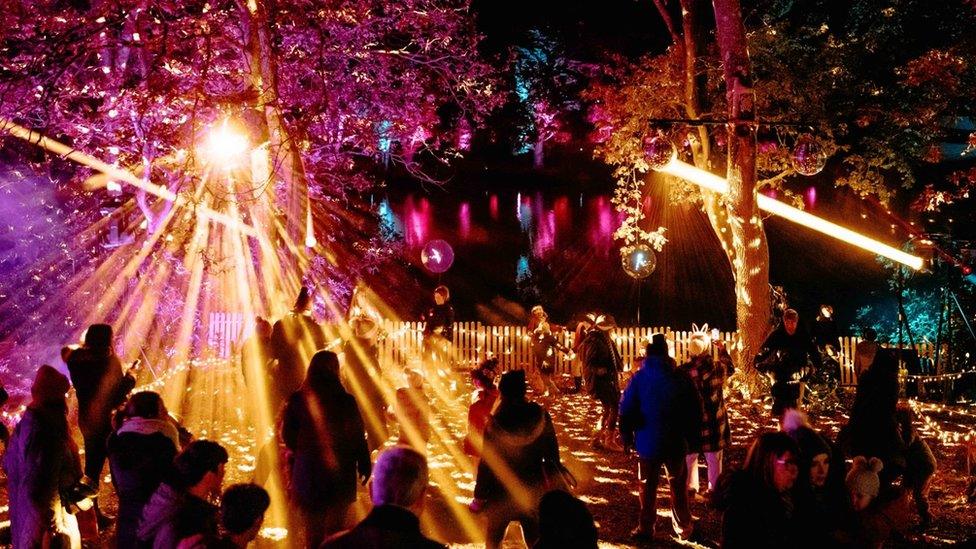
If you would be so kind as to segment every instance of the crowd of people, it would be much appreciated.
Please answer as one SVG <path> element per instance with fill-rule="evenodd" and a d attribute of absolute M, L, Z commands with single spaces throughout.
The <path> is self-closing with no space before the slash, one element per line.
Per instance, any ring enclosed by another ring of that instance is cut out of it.
<path fill-rule="evenodd" d="M 928 491 L 937 463 L 914 426 L 911 410 L 898 402 L 897 365 L 893 355 L 868 338 L 857 350 L 858 387 L 849 422 L 834 441 L 813 426 L 802 409 L 804 379 L 820 365 L 819 338 L 836 337 L 836 331 L 806 332 L 794 310 L 784 311 L 782 324 L 769 335 L 755 364 L 771 378 L 772 409 L 781 429 L 757 434 L 742 464 L 726 466 L 724 451 L 732 442 L 724 392 L 735 370 L 730 352 L 704 327 L 692 329 L 687 362 L 677 364 L 664 333 L 652 336 L 640 367 L 629 373 L 613 338 L 614 319 L 594 312 L 575 325 L 573 345 L 563 346 L 541 305 L 530 312 L 533 364 L 511 365 L 489 357 L 470 373 L 474 392 L 468 412 L 468 432 L 457 448 L 472 457 L 475 486 L 470 511 L 483 517 L 486 548 L 500 547 L 509 524 L 517 522 L 529 547 L 594 548 L 598 530 L 587 505 L 573 495 L 577 480 L 562 462 L 557 432 L 546 404 L 563 391 L 584 391 L 601 408 L 592 443 L 597 451 L 635 453 L 640 511 L 635 510 L 634 543 L 651 543 L 658 528 L 657 493 L 663 469 L 669 485 L 672 529 L 681 540 L 702 540 L 689 504 L 698 494 L 722 516 L 721 547 L 878 547 L 910 525 L 909 496 L 914 499 L 921 529 L 931 525 Z M 254 482 L 223 487 L 228 451 L 216 441 L 195 438 L 170 415 L 159 393 L 135 390 L 139 364 L 126 368 L 113 350 L 112 327 L 99 323 L 86 330 L 83 344 L 62 350 L 68 376 L 47 365 L 38 368 L 31 390 L 31 400 L 7 444 L 4 457 L 13 547 L 81 547 L 82 516 L 94 515 L 95 530 L 115 524 L 114 544 L 121 548 L 171 549 L 245 547 L 257 536 L 272 498 L 262 485 L 274 476 L 284 488 L 292 524 L 291 547 L 444 547 L 421 532 L 420 522 L 429 486 L 427 455 L 435 412 L 423 372 L 405 368 L 399 389 L 379 364 L 375 344 L 377 323 L 364 314 L 354 317 L 344 342 L 312 319 L 310 291 L 302 289 L 292 311 L 274 323 L 258 318 L 253 336 L 240 348 L 244 380 L 276 419 L 276 437 L 259 452 L 267 475 L 256 474 Z M 426 361 L 447 361 L 454 316 L 446 287 L 434 290 L 434 305 L 424 314 Z M 107 461 L 118 504 L 118 517 L 107 516 L 98 504 L 99 484 Z M 572 387 L 561 388 L 553 379 L 557 352 L 573 360 Z M 84 465 L 69 422 L 67 395 L 72 386 L 78 401 L 78 425 L 84 445 Z M 356 525 L 353 511 L 360 485 L 366 486 L 373 509 Z M 708 473 L 699 479 L 701 457 Z"/>

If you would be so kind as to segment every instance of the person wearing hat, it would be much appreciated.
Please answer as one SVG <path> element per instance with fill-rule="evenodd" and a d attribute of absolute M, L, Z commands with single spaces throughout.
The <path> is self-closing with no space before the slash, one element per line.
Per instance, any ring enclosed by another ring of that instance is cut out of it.
<path fill-rule="evenodd" d="M 625 448 L 635 448 L 638 454 L 638 479 L 641 483 L 639 524 L 633 533 L 636 540 L 645 541 L 653 540 L 656 518 L 657 489 L 662 465 L 666 468 L 670 483 L 672 515 L 672 525 L 676 533 L 685 541 L 692 536 L 694 525 L 688 503 L 686 458 L 690 446 L 695 446 L 700 435 L 703 413 L 701 401 L 694 383 L 686 372 L 676 369 L 674 360 L 669 356 L 667 343 L 664 334 L 655 334 L 647 350 L 647 355 L 642 366 L 631 379 L 620 402 L 620 428 Z"/>
<path fill-rule="evenodd" d="M 689 471 L 688 480 L 688 489 L 693 492 L 697 491 L 699 482 L 698 467 L 698 455 L 703 452 L 706 458 L 708 481 L 708 493 L 713 493 L 717 486 L 718 477 L 722 471 L 723 449 L 732 441 L 724 398 L 724 388 L 726 381 L 734 371 L 732 360 L 724 345 L 720 340 L 713 343 L 707 324 L 700 328 L 694 324 L 689 345 L 690 360 L 681 366 L 681 370 L 687 373 L 695 384 L 703 404 L 702 428 L 701 434 L 696 443 L 690 446 L 687 461 Z M 713 344 L 718 351 L 716 360 L 712 355 Z"/>
<path fill-rule="evenodd" d="M 781 429 L 795 441 L 799 450 L 797 458 L 798 476 L 794 490 L 796 505 L 797 527 L 801 544 L 806 547 L 822 547 L 830 545 L 836 532 L 842 525 L 845 512 L 849 507 L 844 487 L 843 456 L 826 438 L 813 429 L 804 413 L 797 410 L 787 410 L 784 414 Z"/>
<path fill-rule="evenodd" d="M 113 328 L 107 324 L 93 324 L 85 331 L 84 344 L 80 347 L 65 347 L 62 352 L 78 402 L 78 423 L 84 439 L 85 461 L 84 472 L 88 482 L 94 489 L 98 489 L 107 455 L 107 443 L 112 431 L 112 412 L 124 403 L 135 384 L 133 370 L 124 373 L 120 359 L 113 350 Z M 96 504 L 95 508 L 100 528 L 107 528 L 113 517 L 105 516 Z"/>
<path fill-rule="evenodd" d="M 538 505 L 541 497 L 547 490 L 547 472 L 560 468 L 559 448 L 552 420 L 547 410 L 538 404 L 526 400 L 526 380 L 524 370 L 515 370 L 504 373 L 499 384 L 500 400 L 486 427 L 483 444 L 482 458 L 478 466 L 473 500 L 470 507 L 475 512 L 485 511 L 487 520 L 486 549 L 500 548 L 508 523 L 518 521 L 521 525 L 526 544 L 531 548 L 539 536 Z"/>
<path fill-rule="evenodd" d="M 325 347 L 327 340 L 326 332 L 315 320 L 312 315 L 312 297 L 307 287 L 302 287 L 290 312 L 273 324 L 271 336 L 271 348 L 273 357 L 278 360 L 268 384 L 274 389 L 269 396 L 272 400 L 270 408 L 275 415 L 283 404 L 302 384 L 307 366 L 315 353 Z"/>
<path fill-rule="evenodd" d="M 882 484 L 878 474 L 883 468 L 883 462 L 875 457 L 868 459 L 863 456 L 856 456 L 845 482 L 853 511 L 847 529 L 839 535 L 841 541 L 855 547 L 867 547 L 880 548 L 896 532 L 905 533 L 911 517 L 907 492 L 899 488 L 893 488 L 884 493 L 881 490 Z"/>
<path fill-rule="evenodd" d="M 82 470 L 77 448 L 71 437 L 68 423 L 66 394 L 70 386 L 67 378 L 51 366 L 43 365 L 37 371 L 31 389 L 32 400 L 15 428 L 3 459 L 3 467 L 6 474 L 11 526 L 12 546 L 17 548 L 60 547 L 80 548 L 81 540 L 77 519 L 66 509 L 72 502 L 65 497 L 82 480 Z"/>
<path fill-rule="evenodd" d="M 594 447 L 613 451 L 622 451 L 623 448 L 617 440 L 616 431 L 620 398 L 619 376 L 623 368 L 623 362 L 618 348 L 611 336 L 611 332 L 616 326 L 612 316 L 593 313 L 587 319 L 590 325 L 578 347 L 583 367 L 585 389 L 600 403 L 602 410 L 596 434 L 593 441 Z"/>
<path fill-rule="evenodd" d="M 369 447 L 371 452 L 380 449 L 389 437 L 389 431 L 386 420 L 386 411 L 389 405 L 384 395 L 384 381 L 380 370 L 376 340 L 379 329 L 377 322 L 365 314 L 360 314 L 350 319 L 349 324 L 353 336 L 345 342 L 343 348 L 343 380 L 348 390 L 356 399 L 366 424 Z"/>

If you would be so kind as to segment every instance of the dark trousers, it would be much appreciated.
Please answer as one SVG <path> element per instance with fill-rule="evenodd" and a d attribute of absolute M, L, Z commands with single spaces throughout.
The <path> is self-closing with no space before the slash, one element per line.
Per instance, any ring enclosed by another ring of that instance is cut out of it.
<path fill-rule="evenodd" d="M 107 443 L 111 432 L 110 428 L 103 429 L 97 428 L 83 433 L 83 438 L 85 454 L 84 474 L 90 479 L 94 487 L 97 489 L 101 482 L 101 476 L 107 457 Z"/>
<path fill-rule="evenodd" d="M 538 539 L 539 533 L 538 518 L 533 511 L 527 510 L 522 508 L 514 502 L 507 499 L 488 503 L 485 514 L 487 522 L 486 537 L 486 549 L 493 549 L 500 548 L 508 525 L 513 521 L 517 521 L 521 526 L 527 547 L 532 547 Z"/>
<path fill-rule="evenodd" d="M 648 459 L 640 458 L 638 477 L 642 482 L 642 489 L 640 493 L 640 527 L 648 533 L 653 533 L 657 516 L 656 510 L 657 504 L 657 490 L 660 478 L 661 466 L 665 467 L 670 487 L 670 496 L 672 516 L 672 525 L 675 531 L 681 538 L 686 539 L 690 536 L 693 528 L 693 522 L 688 501 L 687 482 L 688 470 L 684 454 L 679 454 L 661 459 Z"/>

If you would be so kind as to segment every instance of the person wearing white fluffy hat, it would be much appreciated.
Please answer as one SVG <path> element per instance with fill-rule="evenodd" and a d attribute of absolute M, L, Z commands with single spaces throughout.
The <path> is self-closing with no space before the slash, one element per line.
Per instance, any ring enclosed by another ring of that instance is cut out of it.
<path fill-rule="evenodd" d="M 690 360 L 680 367 L 693 379 L 703 403 L 703 410 L 701 435 L 696 444 L 689 448 L 687 463 L 689 471 L 688 480 L 688 489 L 693 492 L 698 490 L 699 481 L 698 468 L 698 456 L 703 453 L 706 459 L 708 480 L 708 494 L 716 489 L 719 476 L 722 471 L 723 448 L 730 443 L 730 429 L 724 399 L 724 387 L 727 379 L 734 371 L 732 360 L 722 341 L 712 337 L 716 333 L 709 333 L 707 324 L 700 327 L 693 324 L 689 346 Z M 713 344 L 717 351 L 717 358 L 713 358 L 712 348 Z"/>

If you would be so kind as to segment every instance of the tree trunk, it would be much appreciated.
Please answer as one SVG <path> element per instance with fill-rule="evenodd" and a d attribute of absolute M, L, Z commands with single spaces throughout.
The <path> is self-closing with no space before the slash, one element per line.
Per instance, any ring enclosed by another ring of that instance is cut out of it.
<path fill-rule="evenodd" d="M 729 183 L 728 218 L 734 256 L 733 267 L 736 289 L 736 311 L 739 340 L 737 347 L 739 363 L 751 370 L 752 361 L 767 333 L 770 311 L 768 257 L 768 248 L 756 196 L 757 177 L 756 168 L 756 128 L 755 93 L 752 87 L 751 66 L 739 0 L 713 0 L 718 44 L 723 65 L 729 111 L 727 177 Z"/>

